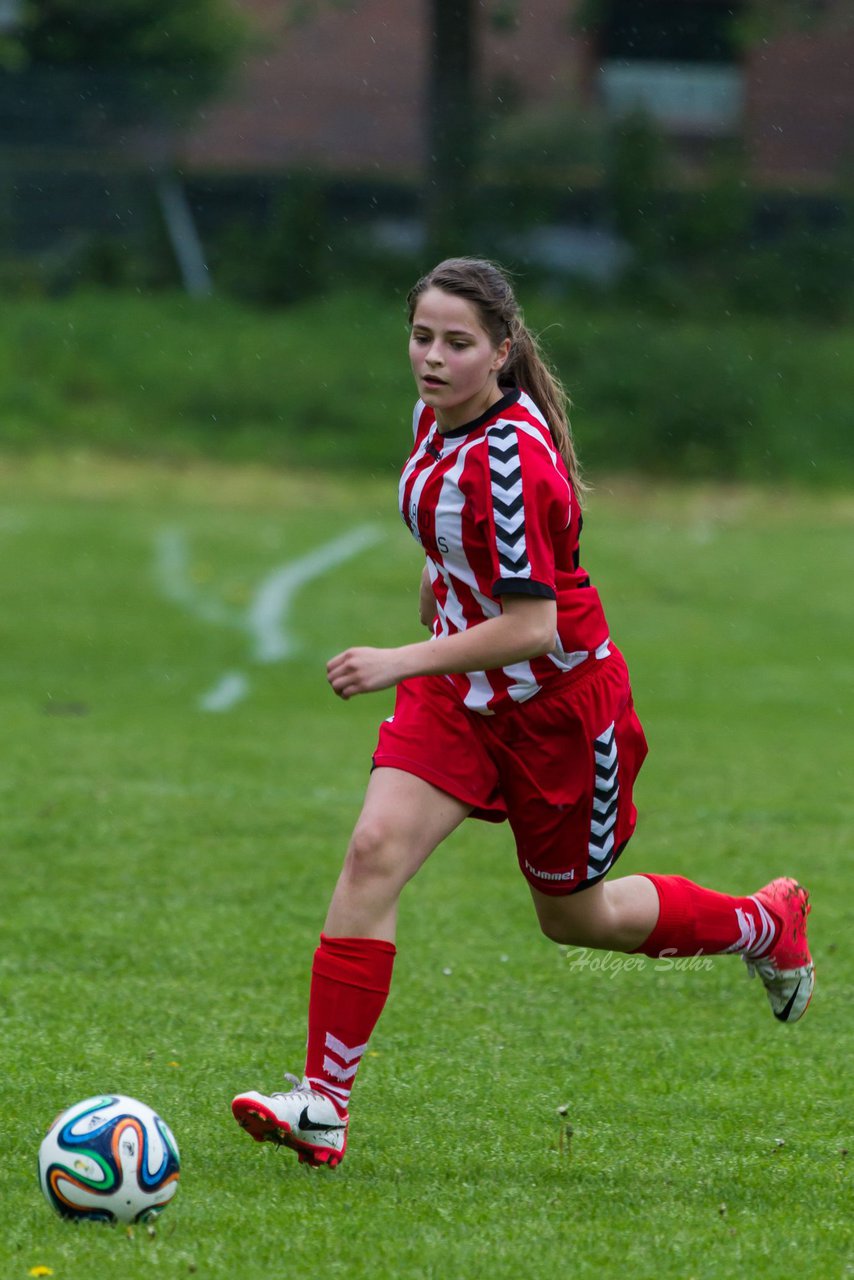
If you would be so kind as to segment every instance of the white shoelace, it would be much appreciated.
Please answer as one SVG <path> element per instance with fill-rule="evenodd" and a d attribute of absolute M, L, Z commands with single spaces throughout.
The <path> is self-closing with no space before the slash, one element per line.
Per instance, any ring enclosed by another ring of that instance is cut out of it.
<path fill-rule="evenodd" d="M 285 1092 L 277 1091 L 269 1096 L 285 1098 L 291 1097 L 295 1092 L 305 1096 L 306 1100 L 313 1099 L 317 1101 L 328 1102 L 328 1098 L 319 1091 L 314 1089 L 302 1079 L 289 1072 L 284 1072 L 284 1078 L 293 1086 Z"/>

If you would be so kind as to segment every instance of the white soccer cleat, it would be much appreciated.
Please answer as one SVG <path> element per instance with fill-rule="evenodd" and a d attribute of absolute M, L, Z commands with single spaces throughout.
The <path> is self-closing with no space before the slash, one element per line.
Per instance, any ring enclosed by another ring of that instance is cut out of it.
<path fill-rule="evenodd" d="M 306 1079 L 287 1074 L 285 1078 L 294 1084 L 289 1092 L 264 1095 L 254 1091 L 238 1095 L 232 1102 L 232 1112 L 239 1124 L 258 1142 L 268 1141 L 295 1149 L 302 1163 L 333 1168 L 339 1164 L 345 1154 L 349 1116 L 341 1114 L 328 1096 L 312 1087 Z"/>
<path fill-rule="evenodd" d="M 807 942 L 807 917 L 810 911 L 809 895 L 803 887 L 791 878 L 778 878 L 752 896 L 781 921 L 780 934 L 770 954 L 757 959 L 744 957 L 750 976 L 757 975 L 762 979 L 775 1017 L 782 1022 L 796 1022 L 806 1011 L 813 993 L 815 969 Z"/>

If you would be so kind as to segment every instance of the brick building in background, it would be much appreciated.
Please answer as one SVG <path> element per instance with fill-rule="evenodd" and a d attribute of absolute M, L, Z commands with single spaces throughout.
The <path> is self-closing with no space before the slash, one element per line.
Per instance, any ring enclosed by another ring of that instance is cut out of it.
<path fill-rule="evenodd" d="M 506 121 L 510 110 L 523 117 L 547 116 L 574 131 L 642 107 L 694 169 L 716 141 L 740 140 L 757 185 L 804 192 L 831 189 L 854 161 L 854 25 L 846 17 L 850 0 L 822 4 L 821 21 L 805 29 L 756 36 L 738 49 L 728 34 L 726 18 L 737 6 L 717 0 L 610 0 L 607 19 L 594 34 L 582 34 L 570 0 L 518 0 L 516 22 L 495 23 L 502 6 L 486 0 L 480 6 L 479 74 L 487 121 Z M 189 171 L 262 173 L 297 167 L 416 180 L 425 170 L 425 116 L 429 41 L 427 0 L 355 0 L 345 8 L 318 1 L 312 16 L 290 22 L 282 0 L 236 0 L 249 12 L 260 33 L 258 52 L 246 59 L 229 95 L 204 110 L 183 144 L 183 162 Z"/>

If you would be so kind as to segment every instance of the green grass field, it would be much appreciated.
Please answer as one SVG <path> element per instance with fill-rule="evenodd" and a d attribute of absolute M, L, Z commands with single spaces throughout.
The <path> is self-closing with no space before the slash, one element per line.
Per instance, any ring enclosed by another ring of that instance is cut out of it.
<path fill-rule="evenodd" d="M 308 965 L 391 694 L 340 704 L 325 687 L 324 659 L 349 643 L 398 643 L 416 637 L 417 552 L 394 512 L 393 483 L 193 465 L 175 470 L 73 455 L 9 460 L 0 466 L 3 923 L 0 1062 L 4 1152 L 0 1224 L 0 1278 L 12 1280 L 49 1267 L 57 1280 L 343 1276 L 453 1280 L 582 1277 L 665 1280 L 851 1276 L 851 1060 L 854 714 L 854 502 L 843 496 L 599 485 L 588 507 L 584 563 L 602 589 L 615 637 L 627 655 L 652 750 L 637 792 L 642 819 L 622 869 L 681 873 L 729 891 L 747 892 L 785 871 L 811 887 L 818 990 L 805 1022 L 783 1028 L 733 957 L 696 972 L 645 961 L 631 971 L 553 946 L 539 935 L 507 831 L 470 823 L 432 859 L 403 899 L 395 987 L 356 1086 L 348 1159 L 335 1174 L 302 1170 L 290 1154 L 254 1144 L 233 1125 L 228 1101 L 240 1088 L 277 1088 L 281 1072 L 302 1067 Z M 150 1102 L 174 1128 L 184 1158 L 179 1194 L 152 1232 L 60 1222 L 43 1202 L 34 1173 L 38 1142 L 57 1110 L 102 1089 L 126 1092 Z M 258 661 L 259 624 L 246 622 L 271 572 L 369 521 L 380 542 L 303 584 L 263 634 L 291 646 L 290 657 Z M 230 689 L 235 703 L 217 713 L 199 704 Z"/>
<path fill-rule="evenodd" d="M 52 299 L 22 299 L 0 308 L 0 433 L 5 451 L 72 450 L 80 445 L 118 456 L 185 463 L 202 454 L 231 464 L 264 459 L 280 468 L 298 465 L 395 476 L 401 452 L 400 424 L 410 421 L 414 392 L 406 355 L 405 298 L 386 289 L 342 290 L 280 310 L 258 310 L 218 296 L 200 304 L 181 295 L 141 296 L 131 292 L 109 291 Z M 534 293 L 525 310 L 574 400 L 573 420 L 584 461 L 591 468 L 683 478 L 714 476 L 751 483 L 850 486 L 854 477 L 850 405 L 854 396 L 854 326 L 822 327 L 781 317 L 757 318 L 724 313 L 692 318 L 581 297 L 549 298 Z"/>

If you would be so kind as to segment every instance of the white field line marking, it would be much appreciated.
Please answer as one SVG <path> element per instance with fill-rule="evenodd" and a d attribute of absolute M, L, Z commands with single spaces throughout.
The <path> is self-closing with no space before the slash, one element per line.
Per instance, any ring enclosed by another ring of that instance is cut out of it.
<path fill-rule="evenodd" d="M 230 608 L 198 590 L 191 580 L 187 540 L 180 530 L 164 529 L 157 534 L 155 568 L 160 587 L 166 597 L 185 608 L 195 617 L 206 622 L 248 632 L 252 642 L 252 660 L 270 664 L 294 656 L 299 646 L 288 630 L 291 605 L 298 590 L 309 582 L 359 554 L 382 539 L 383 535 L 379 526 L 364 524 L 275 569 L 262 580 L 246 610 L 242 612 Z M 224 674 L 216 684 L 198 699 L 200 709 L 212 712 L 226 711 L 247 696 L 251 684 L 244 672 L 232 671 Z"/>
<path fill-rule="evenodd" d="M 176 529 L 164 529 L 158 532 L 155 542 L 155 573 L 162 591 L 166 598 L 184 607 L 195 617 L 211 624 L 228 626 L 239 629 L 244 625 L 240 614 L 217 600 L 208 598 L 196 588 L 191 579 L 187 541 L 183 533 Z"/>
<path fill-rule="evenodd" d="M 253 657 L 257 662 L 271 663 L 290 657 L 297 651 L 298 645 L 286 629 L 293 597 L 302 586 L 357 555 L 380 540 L 383 534 L 375 525 L 364 524 L 276 569 L 261 582 L 248 609 L 246 622 L 253 640 Z"/>
<path fill-rule="evenodd" d="M 226 672 L 215 686 L 198 698 L 198 705 L 200 709 L 209 712 L 221 712 L 229 710 L 240 701 L 248 695 L 250 684 L 248 678 L 242 671 Z"/>

